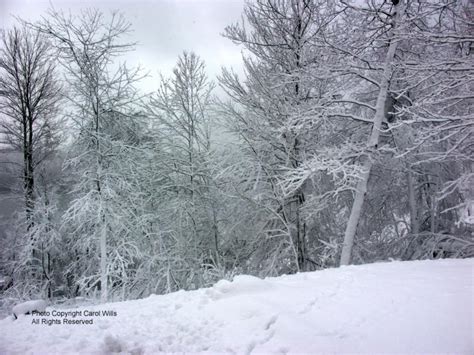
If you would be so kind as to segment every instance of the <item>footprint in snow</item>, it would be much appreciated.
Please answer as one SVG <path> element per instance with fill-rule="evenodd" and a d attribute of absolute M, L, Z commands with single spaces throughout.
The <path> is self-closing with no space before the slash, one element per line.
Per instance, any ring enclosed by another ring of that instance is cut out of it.
<path fill-rule="evenodd" d="M 297 313 L 301 314 L 308 313 L 313 307 L 316 303 L 318 299 L 317 297 L 310 302 L 302 309 Z"/>
<path fill-rule="evenodd" d="M 268 330 L 274 325 L 278 318 L 278 315 L 273 315 L 267 322 L 265 326 L 265 330 Z"/>

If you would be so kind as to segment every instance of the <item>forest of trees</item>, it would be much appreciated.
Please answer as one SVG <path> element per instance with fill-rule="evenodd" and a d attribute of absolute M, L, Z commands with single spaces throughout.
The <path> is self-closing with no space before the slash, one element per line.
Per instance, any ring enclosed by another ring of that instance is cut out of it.
<path fill-rule="evenodd" d="M 3 30 L 0 48 L 0 169 L 10 175 L 9 190 L 21 204 L 10 220 L 4 221 L 0 252 L 0 274 L 4 280 L 0 296 L 9 299 L 90 297 L 104 301 L 130 299 L 211 285 L 218 280 L 242 273 L 263 277 L 380 261 L 474 257 L 474 7 L 470 0 L 371 0 L 352 2 L 348 0 L 253 0 L 246 3 L 241 23 L 229 24 L 222 34 L 243 50 L 244 75 L 237 75 L 232 68 L 225 68 L 215 82 L 207 76 L 205 62 L 194 52 L 182 52 L 170 77 L 160 77 L 157 91 L 150 93 L 136 89 L 144 73 L 123 63 L 123 56 L 137 45 L 126 41 L 131 26 L 122 14 L 89 9 L 75 15 L 51 9 L 38 23 L 19 20 L 14 28 Z"/>

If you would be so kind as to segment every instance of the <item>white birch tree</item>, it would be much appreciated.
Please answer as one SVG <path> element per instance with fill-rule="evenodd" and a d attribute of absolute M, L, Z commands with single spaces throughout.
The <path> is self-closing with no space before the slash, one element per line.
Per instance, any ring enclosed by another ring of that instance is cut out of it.
<path fill-rule="evenodd" d="M 393 63 L 398 44 L 400 39 L 396 36 L 402 23 L 405 9 L 404 0 L 400 1 L 395 1 L 390 16 L 392 20 L 391 27 L 387 37 L 388 46 L 382 66 L 382 72 L 381 77 L 378 83 L 378 92 L 370 135 L 367 142 L 367 148 L 369 152 L 377 149 L 379 142 L 380 133 L 386 112 L 385 109 L 389 91 L 389 86 L 393 71 Z M 352 248 L 354 243 L 354 238 L 362 210 L 370 174 L 373 164 L 371 153 L 368 153 L 362 164 L 363 171 L 357 184 L 354 199 L 349 218 L 344 235 L 344 239 L 340 262 L 341 265 L 345 265 L 350 264 Z"/>

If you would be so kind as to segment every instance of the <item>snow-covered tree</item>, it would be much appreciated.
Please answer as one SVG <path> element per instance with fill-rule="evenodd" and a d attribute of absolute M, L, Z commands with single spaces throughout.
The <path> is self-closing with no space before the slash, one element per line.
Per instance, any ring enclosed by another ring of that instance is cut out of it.
<path fill-rule="evenodd" d="M 11 225 L 12 239 L 4 242 L 4 247 L 12 251 L 7 258 L 11 260 L 4 271 L 13 277 L 14 286 L 20 288 L 22 282 L 25 287 L 20 293 L 26 295 L 41 291 L 45 278 L 47 266 L 44 260 L 49 253 L 49 247 L 55 238 L 51 236 L 39 241 L 37 230 L 44 227 L 39 225 L 43 220 L 44 205 L 43 189 L 38 189 L 38 182 L 42 183 L 41 174 L 48 170 L 48 163 L 58 148 L 60 125 L 58 105 L 60 100 L 60 86 L 55 77 L 56 73 L 55 68 L 56 64 L 53 49 L 45 36 L 37 31 L 22 25 L 2 32 L 0 54 L 0 128 L 1 143 L 13 153 L 21 156 L 20 169 L 16 169 L 15 161 L 2 159 L 1 166 L 6 170 L 13 167 L 12 171 L 21 182 L 20 189 L 24 199 L 24 208 L 17 213 L 17 218 L 13 218 L 5 225 Z"/>
<path fill-rule="evenodd" d="M 67 97 L 72 107 L 70 114 L 74 139 L 65 167 L 78 175 L 71 180 L 73 199 L 63 218 L 63 232 L 68 236 L 73 260 L 67 272 L 86 290 L 100 286 L 102 300 L 107 300 L 109 285 L 116 288 L 127 276 L 127 267 L 134 262 L 134 258 L 138 253 L 133 237 L 138 233 L 134 224 L 134 206 L 139 205 L 134 184 L 134 172 L 140 156 L 138 149 L 140 139 L 137 135 L 139 131 L 141 116 L 136 113 L 132 105 L 139 97 L 133 85 L 138 79 L 138 71 L 129 69 L 116 61 L 117 57 L 133 48 L 133 43 L 120 43 L 120 39 L 131 27 L 121 15 L 113 13 L 109 19 L 97 10 L 83 10 L 79 16 L 71 17 L 53 9 L 43 21 L 34 27 L 50 37 L 58 50 L 60 62 L 65 70 L 68 87 Z"/>
<path fill-rule="evenodd" d="M 245 23 L 228 26 L 224 35 L 245 49 L 244 63 L 246 78 L 243 82 L 230 71 L 224 70 L 220 83 L 233 101 L 226 108 L 231 128 L 243 141 L 247 157 L 256 163 L 248 178 L 254 182 L 262 208 L 267 210 L 266 235 L 283 248 L 274 250 L 275 254 L 286 254 L 281 259 L 284 268 L 292 271 L 308 269 L 315 266 L 315 261 L 309 257 L 308 244 L 312 242 L 309 237 L 311 226 L 307 225 L 304 207 L 314 188 L 309 180 L 286 189 L 288 171 L 301 170 L 308 156 L 315 155 L 318 147 L 324 146 L 323 140 L 328 138 L 322 132 L 330 127 L 322 124 L 324 118 L 318 115 L 319 108 L 334 89 L 331 81 L 317 66 L 326 60 L 326 52 L 319 50 L 317 39 L 334 17 L 332 2 L 320 1 L 261 1 L 248 3 L 245 9 Z"/>
<path fill-rule="evenodd" d="M 58 105 L 60 98 L 60 87 L 55 79 L 55 62 L 52 47 L 43 34 L 38 31 L 22 26 L 3 31 L 1 38 L 2 46 L 0 50 L 0 111 L 2 115 L 0 123 L 2 142 L 21 154 L 23 162 L 22 175 L 26 214 L 28 217 L 34 209 L 35 189 L 35 170 L 55 147 L 50 144 L 54 141 L 50 139 L 48 150 L 45 146 L 45 139 L 53 138 L 56 143 Z"/>
<path fill-rule="evenodd" d="M 165 186 L 159 186 L 166 198 L 166 205 L 158 201 L 169 218 L 169 223 L 177 242 L 176 247 L 181 250 L 183 260 L 189 261 L 189 268 L 195 271 L 195 277 L 199 278 L 202 273 L 201 269 L 204 263 L 218 264 L 219 255 L 219 236 L 215 195 L 215 187 L 211 176 L 212 164 L 211 131 L 211 94 L 214 84 L 207 79 L 204 62 L 195 54 L 184 52 L 178 59 L 172 77 L 168 79 L 162 78 L 158 91 L 153 94 L 147 106 L 150 115 L 155 122 L 153 126 L 155 138 L 159 141 L 161 174 L 166 174 L 168 180 Z M 195 285 L 203 283 L 199 281 L 190 281 Z"/>
<path fill-rule="evenodd" d="M 468 187 L 471 174 L 468 156 L 471 125 L 469 95 L 452 94 L 470 89 L 472 60 L 469 55 L 469 4 L 465 2 L 453 3 L 417 1 L 380 1 L 327 3 L 315 1 L 259 1 L 247 5 L 245 12 L 247 23 L 229 27 L 225 35 L 245 48 L 250 55 L 245 59 L 246 81 L 242 82 L 231 72 L 225 70 L 221 82 L 232 100 L 225 111 L 231 119 L 231 125 L 248 147 L 248 157 L 256 157 L 256 170 L 268 179 L 267 202 L 260 205 L 268 207 L 271 199 L 277 207 L 269 210 L 281 213 L 290 198 L 301 191 L 304 202 L 296 211 L 304 211 L 303 227 L 313 236 L 300 245 L 294 225 L 299 225 L 288 210 L 282 220 L 283 229 L 275 228 L 280 234 L 288 236 L 299 259 L 318 261 L 308 257 L 320 247 L 311 243 L 319 235 L 332 235 L 321 244 L 340 256 L 340 264 L 349 264 L 357 233 L 357 262 L 390 257 L 409 257 L 404 248 L 415 245 L 407 238 L 423 236 L 428 218 L 431 233 L 447 232 L 458 218 L 453 215 L 457 208 L 462 208 L 464 215 L 469 214 L 470 198 L 438 204 L 453 189 L 460 190 L 455 195 L 471 196 Z M 440 165 L 432 165 L 442 160 L 451 163 L 448 174 L 440 172 Z M 398 231 L 401 222 L 410 226 L 404 232 Z M 398 232 L 393 235 L 386 227 L 393 224 Z M 298 142 L 299 149 L 291 149 L 293 137 Z M 344 233 L 339 222 L 347 218 Z M 305 15 L 312 19 L 305 25 Z M 345 240 L 339 243 L 341 232 Z"/>
<path fill-rule="evenodd" d="M 420 159 L 422 153 L 435 159 L 449 155 L 462 166 L 466 166 L 466 159 L 454 156 L 453 151 L 458 148 L 465 152 L 464 143 L 469 142 L 470 108 L 469 97 L 456 94 L 471 84 L 472 60 L 464 54 L 469 37 L 466 24 L 467 4 L 418 1 L 369 2 L 358 4 L 341 1 L 342 12 L 338 22 L 347 35 L 329 37 L 327 43 L 344 61 L 331 69 L 351 78 L 355 85 L 348 96 L 354 101 L 354 106 L 370 108 L 360 119 L 368 119 L 367 140 L 358 163 L 362 169 L 356 178 L 357 184 L 351 211 L 346 229 L 340 264 L 346 264 L 350 262 L 354 237 L 364 211 L 364 201 L 367 195 L 373 200 L 378 198 L 369 189 L 375 186 L 375 178 L 371 172 L 374 167 L 382 172 L 382 182 L 390 168 L 387 162 L 400 166 L 406 177 L 405 201 L 410 208 L 410 235 L 416 237 L 423 229 L 423 216 L 422 205 L 418 203 L 420 191 L 417 182 L 424 184 L 424 200 L 428 202 L 429 217 L 432 233 L 437 233 L 438 207 L 437 198 L 444 180 L 453 177 L 432 178 L 440 173 L 439 167 L 417 169 L 424 159 Z M 426 138 L 435 136 L 439 142 L 458 136 L 454 148 L 438 143 L 437 158 L 432 157 L 432 147 Z M 443 134 L 435 113 L 442 116 L 450 133 Z M 418 152 L 410 156 L 402 153 L 397 161 L 389 160 L 394 152 L 407 152 Z M 446 219 L 447 225 L 453 225 L 455 217 L 451 215 Z M 460 57 L 453 60 L 453 54 Z M 459 176 L 457 170 L 453 176 Z M 431 120 L 432 125 L 425 124 Z"/>
<path fill-rule="evenodd" d="M 389 86 L 393 71 L 393 63 L 399 41 L 397 32 L 401 26 L 403 16 L 405 15 L 405 6 L 403 1 L 395 1 L 390 13 L 384 15 L 386 16 L 389 29 L 384 40 L 387 45 L 385 55 L 380 64 L 380 77 L 379 81 L 373 83 L 378 87 L 377 98 L 375 103 L 370 132 L 367 142 L 367 148 L 368 152 L 361 164 L 363 170 L 357 184 L 353 203 L 345 232 L 340 264 L 345 265 L 350 263 L 352 249 L 357 227 L 362 211 L 364 200 L 373 163 L 371 152 L 377 149 L 380 142 L 380 135 L 382 124 L 386 118 L 386 113 L 385 109 L 389 95 Z M 371 34 L 374 38 L 381 32 L 375 31 Z M 385 30 L 384 26 L 380 26 L 380 30 Z M 376 9 L 375 14 L 380 11 Z M 375 16 L 371 14 L 367 16 Z"/>

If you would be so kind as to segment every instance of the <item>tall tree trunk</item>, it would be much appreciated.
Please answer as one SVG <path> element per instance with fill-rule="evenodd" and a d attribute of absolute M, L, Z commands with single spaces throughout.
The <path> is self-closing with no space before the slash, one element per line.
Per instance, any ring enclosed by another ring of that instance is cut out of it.
<path fill-rule="evenodd" d="M 214 237 L 215 257 L 215 262 L 217 266 L 220 266 L 219 246 L 219 233 L 217 221 L 217 214 L 216 210 L 214 206 L 212 206 L 212 218 L 213 228 L 212 226 Z"/>
<path fill-rule="evenodd" d="M 99 236 L 100 268 L 100 279 L 101 301 L 106 303 L 108 299 L 108 285 L 107 262 L 107 227 L 106 212 L 103 205 L 104 201 L 102 194 L 102 166 L 103 168 L 100 137 L 101 129 L 101 120 L 102 118 L 100 113 L 101 107 L 98 90 L 98 84 L 94 82 L 93 91 L 95 96 L 93 106 L 94 113 L 95 135 L 92 139 L 95 146 L 97 156 L 96 157 L 96 190 L 99 196 L 100 202 L 100 206 L 98 218 L 98 225 L 100 228 L 98 232 Z"/>
<path fill-rule="evenodd" d="M 306 253 L 306 225 L 304 221 L 303 217 L 301 213 L 301 208 L 303 204 L 304 200 L 304 196 L 302 192 L 300 192 L 297 197 L 298 198 L 297 202 L 296 219 L 297 246 L 298 256 L 298 267 L 299 271 L 307 271 L 306 265 L 306 261 L 307 260 Z"/>
<path fill-rule="evenodd" d="M 101 301 L 106 302 L 108 298 L 108 286 L 107 263 L 107 225 L 105 219 L 105 214 L 102 217 L 102 229 L 100 237 L 100 269 L 101 291 Z"/>
<path fill-rule="evenodd" d="M 372 151 L 376 150 L 379 142 L 380 131 L 385 113 L 385 108 L 392 70 L 392 64 L 399 40 L 395 40 L 393 31 L 397 26 L 403 11 L 403 1 L 399 1 L 394 7 L 392 14 L 394 17 L 394 26 L 392 30 L 391 38 L 385 60 L 383 74 L 380 81 L 379 87 L 379 91 L 376 103 L 376 111 L 374 117 L 372 130 L 367 144 L 368 154 L 364 160 L 363 165 L 363 172 L 357 185 L 354 199 L 348 223 L 346 227 L 342 251 L 340 261 L 340 265 L 348 265 L 351 261 L 351 257 L 355 234 L 362 210 L 373 161 L 370 156 Z"/>
<path fill-rule="evenodd" d="M 30 211 L 32 211 L 34 207 L 34 171 L 33 148 L 33 117 L 30 111 L 28 119 L 28 126 L 27 149 L 27 168 L 28 172 L 27 185 L 27 193 L 29 198 L 30 204 Z"/>
<path fill-rule="evenodd" d="M 304 204 L 305 196 L 304 198 L 303 186 L 294 196 L 295 215 L 294 220 L 295 226 L 294 230 L 296 234 L 294 238 L 297 252 L 297 271 L 306 271 L 306 225 L 301 210 Z M 302 43 L 303 33 L 302 10 L 303 3 L 297 2 L 292 4 L 296 22 L 294 57 L 295 61 L 296 72 L 294 92 L 297 107 L 306 99 L 300 96 L 303 89 L 301 84 L 300 71 L 302 68 Z M 303 144 L 299 138 L 297 131 L 292 130 L 293 140 L 293 161 L 290 160 L 290 166 L 293 168 L 298 168 L 301 164 L 301 150 L 304 149 Z"/>
<path fill-rule="evenodd" d="M 407 181 L 409 198 L 410 220 L 410 224 L 411 234 L 416 235 L 419 233 L 419 225 L 417 208 L 416 197 L 416 191 L 415 180 L 413 176 L 413 172 L 409 169 L 407 172 Z"/>

